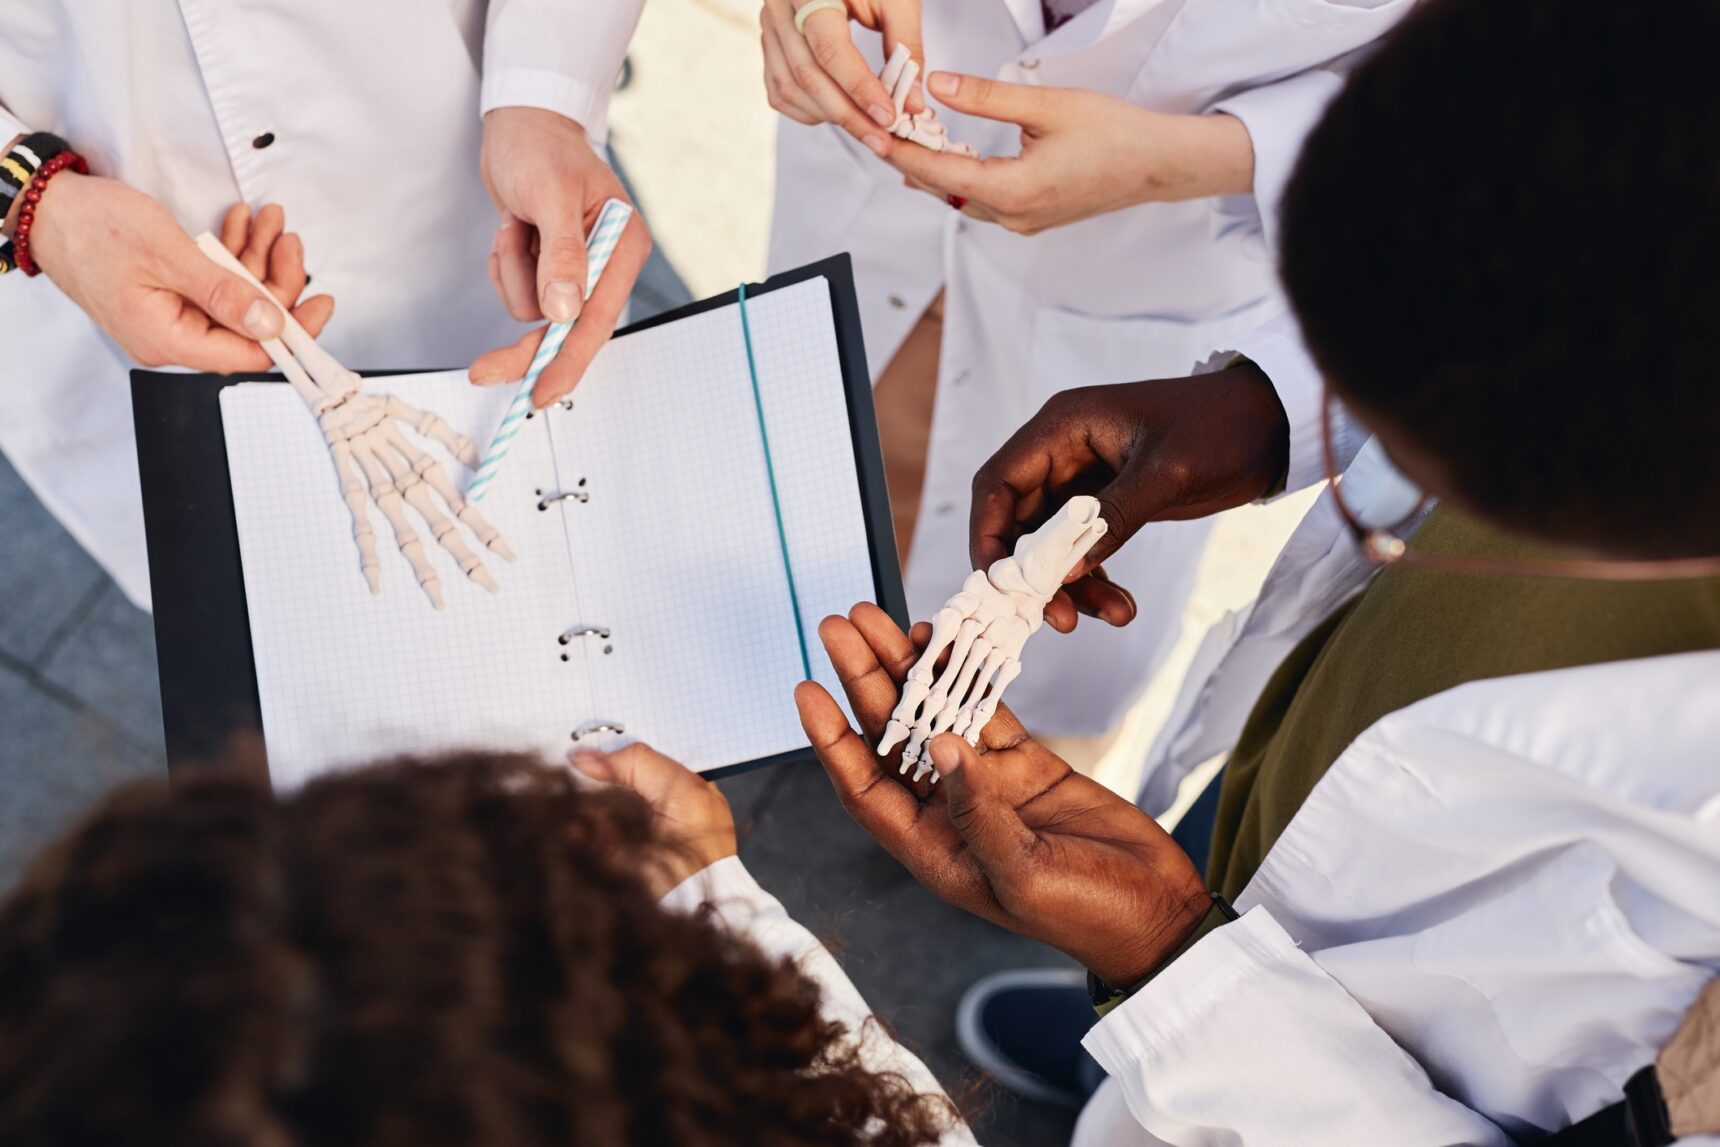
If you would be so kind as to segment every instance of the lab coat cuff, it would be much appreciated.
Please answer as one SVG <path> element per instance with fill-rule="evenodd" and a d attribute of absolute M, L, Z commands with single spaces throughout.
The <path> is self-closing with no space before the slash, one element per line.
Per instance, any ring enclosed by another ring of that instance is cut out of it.
<path fill-rule="evenodd" d="M 1322 376 L 1305 345 L 1293 316 L 1286 313 L 1253 330 L 1229 349 L 1256 364 L 1270 380 L 1285 412 L 1289 430 L 1288 464 L 1282 487 L 1261 500 L 1267 502 L 1317 484 L 1327 476 L 1322 441 L 1323 395 Z M 1334 443 L 1341 468 L 1353 456 L 1354 430 L 1340 404 L 1334 410 Z"/>
<path fill-rule="evenodd" d="M 1217 1025 L 1248 1022 L 1246 1015 L 1226 1018 L 1227 1004 L 1249 979 L 1272 976 L 1279 965 L 1306 958 L 1267 910 L 1258 906 L 1232 923 L 1212 930 L 1125 1001 L 1113 1008 L 1082 1040 L 1085 1047 L 1111 1076 L 1125 1080 L 1140 1073 L 1144 1063 L 1169 1057 L 1195 1032 L 1205 1041 Z"/>
<path fill-rule="evenodd" d="M 759 885 L 737 856 L 729 856 L 717 861 L 682 882 L 659 901 L 666 910 L 688 914 L 707 912 L 721 925 L 752 940 L 770 958 L 798 959 L 819 946 L 817 939 L 792 919 L 779 901 Z"/>
<path fill-rule="evenodd" d="M 1219 102 L 1208 110 L 1231 115 L 1243 122 L 1252 142 L 1254 154 L 1253 201 L 1268 250 L 1276 252 L 1278 245 L 1278 208 L 1305 139 L 1343 85 L 1342 78 L 1331 71 L 1312 70 L 1266 86 L 1246 90 Z"/>
<path fill-rule="evenodd" d="M 612 83 L 594 84 L 554 70 L 518 67 L 487 70 L 483 78 L 480 96 L 480 112 L 487 113 L 496 108 L 518 106 L 540 108 L 566 116 L 582 126 L 594 150 L 601 154 L 607 142 L 608 124 L 608 109 Z"/>

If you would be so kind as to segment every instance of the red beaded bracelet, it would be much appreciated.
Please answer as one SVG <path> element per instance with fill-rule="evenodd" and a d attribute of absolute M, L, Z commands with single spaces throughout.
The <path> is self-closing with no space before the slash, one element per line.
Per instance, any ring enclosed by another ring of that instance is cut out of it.
<path fill-rule="evenodd" d="M 22 200 L 13 235 L 13 253 L 17 268 L 32 277 L 40 274 L 40 269 L 30 254 L 29 238 L 36 211 L 49 180 L 63 170 L 69 168 L 80 174 L 88 174 L 87 162 L 80 156 L 68 151 L 49 159 L 35 174 L 21 195 Z"/>

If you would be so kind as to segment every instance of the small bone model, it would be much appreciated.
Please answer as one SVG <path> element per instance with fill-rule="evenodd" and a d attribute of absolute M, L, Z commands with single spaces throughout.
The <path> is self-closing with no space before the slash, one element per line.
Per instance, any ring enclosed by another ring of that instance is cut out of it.
<path fill-rule="evenodd" d="M 404 422 L 425 437 L 435 439 L 466 467 L 476 468 L 480 457 L 474 444 L 435 413 L 418 410 L 395 397 L 363 393 L 361 377 L 343 366 L 315 342 L 284 307 L 285 319 L 281 339 L 266 340 L 261 344 L 317 418 L 332 455 L 360 555 L 361 568 L 373 594 L 380 592 L 380 567 L 374 535 L 365 510 L 367 490 L 391 526 L 399 550 L 412 567 L 419 584 L 437 610 L 444 608 L 440 578 L 406 516 L 405 506 L 411 506 L 469 579 L 495 594 L 500 588 L 465 542 L 456 526 L 437 507 L 436 498 L 489 549 L 511 563 L 516 557 L 500 534 L 459 494 L 439 462 L 408 440 L 398 424 Z M 248 280 L 273 302 L 274 297 L 212 234 L 199 235 L 197 245 L 218 264 Z"/>
<path fill-rule="evenodd" d="M 906 47 L 899 44 L 880 74 L 880 80 L 891 95 L 896 116 L 888 130 L 895 136 L 918 144 L 935 152 L 944 152 L 976 158 L 978 154 L 970 145 L 949 141 L 946 126 L 937 120 L 935 111 L 928 107 L 913 116 L 905 112 L 906 102 L 919 77 L 920 68 Z"/>
<path fill-rule="evenodd" d="M 931 764 L 927 745 L 933 736 L 948 731 L 977 744 L 981 731 L 994 715 L 1006 688 L 1021 672 L 1019 657 L 1026 641 L 1043 623 L 1043 610 L 1068 575 L 1108 530 L 1095 497 L 1073 497 L 1045 525 L 1017 540 L 1013 554 L 969 575 L 960 591 L 934 616 L 931 641 L 910 673 L 876 751 L 886 756 L 906 738 L 900 773 L 915 765 L 915 782 L 931 771 L 934 784 L 940 778 Z M 941 674 L 934 677 L 938 659 L 947 649 L 951 655 Z"/>

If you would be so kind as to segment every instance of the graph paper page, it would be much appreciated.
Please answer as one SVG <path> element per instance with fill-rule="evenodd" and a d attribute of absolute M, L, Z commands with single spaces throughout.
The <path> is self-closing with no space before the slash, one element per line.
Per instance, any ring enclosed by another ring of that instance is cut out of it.
<path fill-rule="evenodd" d="M 518 748 L 560 755 L 575 728 L 605 721 L 703 771 L 805 748 L 791 693 L 803 676 L 801 633 L 814 677 L 842 696 L 815 632 L 819 619 L 876 595 L 828 289 L 821 278 L 751 299 L 747 306 L 784 530 L 780 538 L 738 306 L 723 307 L 615 340 L 601 352 L 574 395 L 574 409 L 541 413 L 518 439 L 481 508 L 521 555 L 517 567 L 485 557 L 503 592 L 493 597 L 470 584 L 420 527 L 449 597 L 445 612 L 431 611 L 375 506 L 370 509 L 385 573 L 383 595 L 368 595 L 326 448 L 299 399 L 284 385 L 231 387 L 222 398 L 271 767 L 278 781 L 388 753 L 472 746 Z M 463 373 L 367 381 L 442 414 L 476 441 L 486 442 L 509 394 L 467 386 Z M 537 511 L 540 494 L 576 490 L 588 496 Z M 608 630 L 559 644 L 556 637 L 585 625 Z M 584 743 L 611 748 L 620 739 L 598 734 Z"/>
<path fill-rule="evenodd" d="M 480 510 L 519 556 L 515 565 L 487 551 L 467 531 L 464 538 L 502 588 L 495 596 L 469 581 L 412 510 L 406 512 L 438 574 L 446 605 L 435 612 L 395 542 L 389 523 L 373 502 L 366 507 L 381 564 L 381 594 L 370 595 L 329 451 L 309 411 L 290 386 L 246 383 L 223 390 L 221 401 L 268 757 L 276 786 L 293 787 L 321 771 L 401 753 L 434 753 L 466 747 L 564 754 L 571 721 L 590 706 L 583 662 L 561 662 L 555 621 L 567 612 L 571 585 L 565 541 L 554 514 L 538 514 L 533 489 L 554 475 L 541 419 L 520 435 Z M 512 393 L 505 388 L 475 389 L 462 372 L 366 380 L 367 391 L 396 394 L 422 409 L 434 410 L 476 441 L 486 441 Z M 462 487 L 467 475 L 439 446 L 419 441 Z"/>
<path fill-rule="evenodd" d="M 749 300 L 748 309 L 796 593 L 791 596 L 738 306 L 723 307 L 618 341 L 605 351 L 603 376 L 581 383 L 572 412 L 557 412 L 551 425 L 560 470 L 586 478 L 592 500 L 565 508 L 583 623 L 608 626 L 613 640 L 586 644 L 594 696 L 608 718 L 697 770 L 739 763 L 806 747 L 791 696 L 804 673 L 795 606 L 796 595 L 815 678 L 836 684 L 815 632 L 818 619 L 874 594 L 868 544 L 827 286 L 817 279 Z"/>

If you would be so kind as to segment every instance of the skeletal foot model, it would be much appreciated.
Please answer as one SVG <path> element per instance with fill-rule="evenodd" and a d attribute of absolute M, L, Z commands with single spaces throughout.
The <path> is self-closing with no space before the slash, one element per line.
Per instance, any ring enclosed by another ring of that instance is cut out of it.
<path fill-rule="evenodd" d="M 1071 571 L 1108 529 L 1094 497 L 1073 497 L 1045 526 L 1017 540 L 1013 555 L 969 575 L 961 590 L 934 616 L 932 640 L 910 673 L 876 751 L 885 756 L 906 738 L 900 772 L 914 765 L 916 782 L 930 771 L 934 783 L 940 778 L 931 765 L 928 744 L 933 736 L 947 731 L 964 737 L 973 745 L 996 711 L 1004 691 L 1021 671 L 1019 656 L 1027 639 L 1042 626 L 1043 610 Z M 950 657 L 941 674 L 935 676 L 937 659 L 948 649 Z"/>
<path fill-rule="evenodd" d="M 389 522 L 400 551 L 411 566 L 419 584 L 437 610 L 443 609 L 442 588 L 437 574 L 404 510 L 409 505 L 469 579 L 493 593 L 500 588 L 438 505 L 437 500 L 485 546 L 511 563 L 516 557 L 496 529 L 461 497 L 439 462 L 409 441 L 399 424 L 404 423 L 425 437 L 435 439 L 466 467 L 476 468 L 480 460 L 476 446 L 435 413 L 418 410 L 397 398 L 363 393 L 361 377 L 334 360 L 283 307 L 285 318 L 281 340 L 266 340 L 261 344 L 317 418 L 330 449 L 352 523 L 362 571 L 373 594 L 380 592 L 380 563 L 365 507 L 367 492 Z M 274 298 L 211 233 L 197 237 L 198 246 L 219 265 L 247 279 L 268 299 Z"/>
<path fill-rule="evenodd" d="M 888 130 L 895 136 L 914 142 L 933 151 L 976 157 L 978 153 L 969 145 L 949 141 L 946 126 L 937 120 L 935 111 L 928 107 L 911 116 L 905 110 L 906 102 L 918 79 L 920 70 L 907 48 L 899 45 L 880 74 L 880 80 L 891 94 L 896 115 Z"/>

